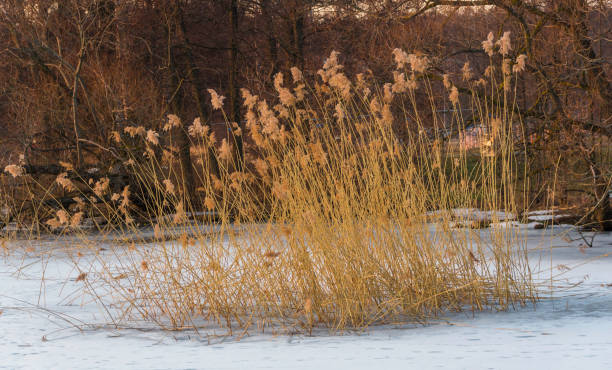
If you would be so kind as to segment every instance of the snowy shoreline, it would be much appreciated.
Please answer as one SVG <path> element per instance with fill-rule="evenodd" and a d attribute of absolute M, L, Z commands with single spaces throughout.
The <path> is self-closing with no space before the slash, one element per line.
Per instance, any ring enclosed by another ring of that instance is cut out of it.
<path fill-rule="evenodd" d="M 78 273 L 69 259 L 60 255 L 42 258 L 32 253 L 12 253 L 0 259 L 0 369 L 31 368 L 138 368 L 161 369 L 177 368 L 244 369 L 276 368 L 281 369 L 319 368 L 324 369 L 347 368 L 356 369 L 385 368 L 515 368 L 521 366 L 550 368 L 612 368 L 612 269 L 612 234 L 598 234 L 592 248 L 583 248 L 578 237 L 567 238 L 568 228 L 556 228 L 545 230 L 526 230 L 533 271 L 539 272 L 535 278 L 546 280 L 555 275 L 553 294 L 544 293 L 536 307 L 529 306 L 505 312 L 456 313 L 426 326 L 406 325 L 371 327 L 363 332 L 349 332 L 332 335 L 322 329 L 313 336 L 262 334 L 254 330 L 243 336 L 226 337 L 216 330 L 171 332 L 154 329 L 113 329 L 108 326 L 101 308 L 81 294 L 82 282 L 75 281 Z M 45 279 L 41 284 L 40 276 L 44 271 Z"/>

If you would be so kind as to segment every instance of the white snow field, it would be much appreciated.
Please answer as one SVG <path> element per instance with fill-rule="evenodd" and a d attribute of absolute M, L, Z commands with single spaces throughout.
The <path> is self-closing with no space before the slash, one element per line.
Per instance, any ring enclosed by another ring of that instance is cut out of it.
<path fill-rule="evenodd" d="M 470 369 L 612 369 L 612 256 L 612 234 L 598 234 L 591 248 L 585 248 L 577 233 L 569 227 L 556 226 L 552 229 L 528 230 L 531 263 L 541 278 L 556 276 L 554 294 L 544 293 L 539 304 L 508 311 L 453 314 L 427 326 L 412 325 L 372 327 L 363 332 L 350 332 L 332 335 L 322 331 L 311 337 L 301 335 L 277 336 L 252 332 L 243 337 L 214 336 L 215 332 L 164 331 L 156 329 L 114 329 L 108 325 L 102 308 L 86 300 L 82 294 L 83 281 L 76 281 L 78 274 L 69 258 L 61 253 L 46 259 L 33 251 L 11 252 L 0 259 L 0 369 L 61 369 L 84 368 L 121 369 L 126 368 L 149 369 L 431 369 L 435 368 Z"/>

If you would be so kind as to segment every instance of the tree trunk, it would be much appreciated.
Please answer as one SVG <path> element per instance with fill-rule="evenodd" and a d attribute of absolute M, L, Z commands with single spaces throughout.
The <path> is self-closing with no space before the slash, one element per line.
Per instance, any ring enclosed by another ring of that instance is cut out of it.
<path fill-rule="evenodd" d="M 242 129 L 239 96 L 239 89 L 237 80 L 238 68 L 238 7 L 237 0 L 231 0 L 229 10 L 229 18 L 231 27 L 230 36 L 230 57 L 229 80 L 230 112 L 230 121 L 234 122 Z M 234 135 L 232 129 L 232 133 L 228 136 L 233 137 L 236 147 L 238 158 L 237 163 L 240 171 L 244 168 L 243 162 L 244 160 L 244 152 L 242 136 Z"/>
<path fill-rule="evenodd" d="M 303 70 L 304 68 L 304 27 L 305 23 L 304 10 L 302 7 L 301 1 L 297 4 L 292 11 L 291 24 L 291 35 L 292 47 L 293 51 L 291 61 L 293 65 Z"/>
<path fill-rule="evenodd" d="M 604 118 L 604 122 L 598 122 L 605 127 L 610 125 L 610 116 L 612 101 L 612 90 L 601 61 L 601 56 L 598 57 L 593 47 L 592 41 L 588 32 L 588 19 L 589 7 L 586 0 L 576 0 L 574 11 L 576 19 L 572 29 L 578 55 L 581 56 L 585 64 L 584 68 L 588 82 L 588 87 L 593 103 L 597 102 L 600 107 L 600 116 Z M 595 203 L 592 216 L 592 221 L 601 229 L 607 231 L 612 231 L 612 210 L 608 193 L 610 189 L 608 185 L 609 181 L 605 178 L 597 162 L 596 154 L 593 152 L 590 159 L 594 180 L 594 185 Z"/>
<path fill-rule="evenodd" d="M 198 114 L 202 123 L 209 126 L 211 133 L 213 128 L 210 124 L 205 107 L 204 89 L 200 84 L 200 72 L 198 67 L 196 66 L 190 41 L 187 35 L 183 11 L 179 4 L 175 3 L 175 9 L 177 21 L 177 35 L 182 49 L 185 49 L 186 64 L 187 62 L 186 78 L 190 84 L 191 88 L 191 93 L 197 108 Z M 219 176 L 219 169 L 217 159 L 211 146 L 208 151 L 207 159 L 208 163 L 207 167 L 210 172 L 215 175 Z M 189 151 L 189 139 L 183 129 L 184 139 L 186 143 L 186 148 L 187 152 L 182 154 L 182 157 L 186 156 L 190 156 Z"/>
<path fill-rule="evenodd" d="M 167 19 L 166 29 L 167 33 L 167 62 L 165 74 L 164 94 L 166 105 L 166 113 L 181 116 L 181 110 L 183 95 L 182 81 L 180 80 L 175 55 L 175 50 L 176 46 L 174 42 L 175 38 L 180 36 L 180 17 L 181 11 L 179 3 L 173 1 Z M 194 173 L 191 161 L 189 148 L 190 142 L 189 138 L 183 123 L 178 127 L 173 128 L 171 132 L 171 138 L 172 144 L 178 148 L 179 164 L 179 172 L 176 179 L 180 182 L 179 187 L 182 191 L 182 195 L 188 205 L 195 192 Z"/>
<path fill-rule="evenodd" d="M 271 63 L 270 71 L 267 78 L 271 81 L 273 76 L 278 72 L 278 41 L 275 36 L 273 25 L 273 20 L 270 12 L 269 5 L 269 0 L 261 0 L 261 6 L 263 19 L 265 30 L 267 34 L 267 39 L 270 57 L 270 65 Z"/>

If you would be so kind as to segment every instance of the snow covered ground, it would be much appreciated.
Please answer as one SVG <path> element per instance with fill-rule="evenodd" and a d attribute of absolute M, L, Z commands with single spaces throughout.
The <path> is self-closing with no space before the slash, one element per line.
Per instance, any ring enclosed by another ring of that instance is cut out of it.
<path fill-rule="evenodd" d="M 0 257 L 0 369 L 33 368 L 68 369 L 72 368 L 215 369 L 427 369 L 431 368 L 482 369 L 548 368 L 561 369 L 612 369 L 612 256 L 612 234 L 600 234 L 594 240 L 594 248 L 581 247 L 583 240 L 568 240 L 579 236 L 566 227 L 528 231 L 533 268 L 541 272 L 539 278 L 555 277 L 553 297 L 546 292 L 536 307 L 518 308 L 512 311 L 454 314 L 428 326 L 391 326 L 371 328 L 364 332 L 333 335 L 319 333 L 315 336 L 276 336 L 254 333 L 242 338 L 215 336 L 213 332 L 196 334 L 192 332 L 166 332 L 158 330 L 114 329 L 107 325 L 102 308 L 85 300 L 81 292 L 83 281 L 75 281 L 78 274 L 69 258 L 62 254 L 43 259 L 31 250 Z M 44 270 L 44 284 L 39 278 Z"/>

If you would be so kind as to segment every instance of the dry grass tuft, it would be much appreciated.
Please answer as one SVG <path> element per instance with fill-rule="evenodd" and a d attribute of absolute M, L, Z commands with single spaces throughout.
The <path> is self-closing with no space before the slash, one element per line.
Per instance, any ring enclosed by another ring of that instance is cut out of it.
<path fill-rule="evenodd" d="M 516 153 L 521 153 L 514 143 L 515 127 L 521 120 L 514 114 L 508 90 L 490 91 L 489 105 L 482 105 L 480 85 L 470 81 L 476 122 L 481 128 L 480 146 L 472 150 L 450 139 L 467 135 L 465 119 L 461 116 L 459 91 L 446 77 L 443 85 L 456 108 L 450 121 L 440 121 L 427 70 L 429 63 L 427 56 L 408 54 L 396 49 L 396 87 L 367 85 L 363 78 L 353 82 L 342 72 L 338 53 L 332 53 L 312 88 L 299 70 L 291 70 L 298 99 L 280 74 L 275 81 L 279 105 L 243 91 L 248 122 L 241 135 L 249 137 L 244 163 L 240 163 L 232 137 L 216 140 L 197 119 L 189 129 L 192 140 L 192 156 L 198 157 L 202 179 L 195 198 L 182 193 L 181 176 L 153 152 L 148 158 L 134 155 L 131 159 L 134 175 L 150 196 L 139 219 L 149 222 L 153 238 L 135 225 L 130 187 L 114 195 L 105 207 L 115 210 L 107 216 L 113 237 L 141 235 L 148 245 L 114 248 L 114 261 L 102 260 L 101 283 L 121 304 L 121 312 L 113 320 L 147 319 L 167 328 L 200 327 L 212 322 L 229 330 L 252 328 L 310 332 L 315 326 L 339 330 L 399 321 L 424 322 L 450 311 L 504 309 L 529 302 L 535 295 L 521 235 L 511 229 L 491 229 L 490 237 L 479 229 L 499 220 L 496 212 L 486 224 L 448 211 L 457 208 L 489 210 L 516 214 Z M 431 98 L 431 123 L 417 107 L 416 88 Z M 220 158 L 218 173 L 212 174 L 208 166 L 210 152 Z M 215 109 L 223 109 L 223 97 L 210 90 Z M 140 139 L 162 146 L 158 136 L 150 132 Z M 64 173 L 56 180 L 65 188 L 74 186 Z M 400 142 L 397 130 L 408 131 L 408 139 Z M 503 39 L 498 45 L 503 53 L 511 48 Z M 179 117 L 170 117 L 171 126 L 181 126 Z M 204 210 L 203 223 L 192 218 Z M 492 39 L 484 44 L 493 53 Z M 484 76 L 495 86 L 494 75 Z M 457 224 L 477 226 L 456 229 Z M 505 86 L 512 77 L 502 76 Z"/>

